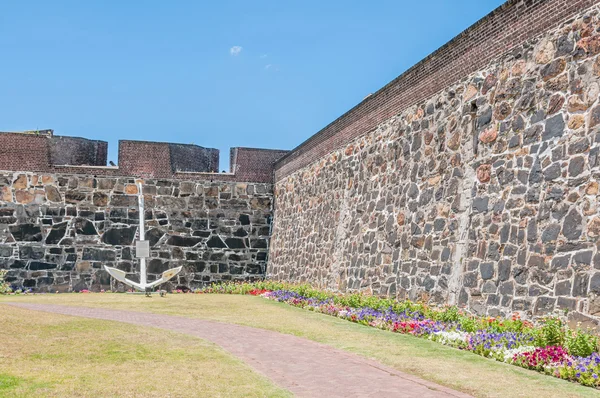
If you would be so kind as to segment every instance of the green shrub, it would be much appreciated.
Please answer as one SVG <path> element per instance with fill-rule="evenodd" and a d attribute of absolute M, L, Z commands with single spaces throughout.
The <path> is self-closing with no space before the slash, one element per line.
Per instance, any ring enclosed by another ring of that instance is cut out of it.
<path fill-rule="evenodd" d="M 564 344 L 566 336 L 566 331 L 563 323 L 560 319 L 552 317 L 548 317 L 541 322 L 541 326 L 535 330 L 535 345 L 539 347 L 554 346 L 561 346 Z"/>
<path fill-rule="evenodd" d="M 584 331 L 580 328 L 575 329 L 577 330 L 571 330 L 566 334 L 565 345 L 570 355 L 577 356 L 586 357 L 597 351 L 598 345 L 598 337 L 590 332 Z"/>
<path fill-rule="evenodd" d="M 0 270 L 0 294 L 8 294 L 12 292 L 12 290 L 9 283 L 5 281 L 5 277 L 8 271 L 6 270 Z"/>

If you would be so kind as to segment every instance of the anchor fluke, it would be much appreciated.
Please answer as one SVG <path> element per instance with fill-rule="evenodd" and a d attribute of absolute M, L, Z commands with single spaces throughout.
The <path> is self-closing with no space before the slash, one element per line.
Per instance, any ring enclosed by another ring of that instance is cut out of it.
<path fill-rule="evenodd" d="M 147 285 L 148 289 L 158 285 L 168 281 L 169 280 L 178 274 L 183 268 L 182 266 L 170 269 L 163 272 L 161 278 L 155 281 L 148 284 Z"/>
<path fill-rule="evenodd" d="M 162 280 L 165 282 L 172 278 L 180 272 L 183 268 L 182 266 L 179 267 L 170 269 L 163 272 L 161 279 Z"/>
<path fill-rule="evenodd" d="M 105 270 L 115 279 L 120 282 L 128 284 L 127 283 L 126 281 L 128 281 L 126 278 L 127 273 L 121 270 L 114 268 L 106 266 L 104 266 Z"/>

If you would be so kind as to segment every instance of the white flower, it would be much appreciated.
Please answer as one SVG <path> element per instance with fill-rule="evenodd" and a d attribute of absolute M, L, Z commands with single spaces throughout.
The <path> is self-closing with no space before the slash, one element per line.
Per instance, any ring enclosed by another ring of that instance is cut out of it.
<path fill-rule="evenodd" d="M 527 352 L 534 351 L 536 347 L 532 346 L 522 346 L 512 349 L 499 348 L 494 350 L 495 351 L 499 354 L 500 354 L 503 359 L 504 362 L 512 362 L 514 355 L 521 354 Z"/>
<path fill-rule="evenodd" d="M 436 332 L 430 336 L 430 339 L 437 341 L 443 344 L 448 344 L 460 342 L 466 342 L 468 337 L 468 333 L 459 331 L 440 331 Z"/>

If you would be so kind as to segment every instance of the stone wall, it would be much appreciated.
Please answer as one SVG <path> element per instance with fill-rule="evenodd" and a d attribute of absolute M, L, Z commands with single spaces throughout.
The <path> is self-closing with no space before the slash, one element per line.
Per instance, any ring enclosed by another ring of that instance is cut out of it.
<path fill-rule="evenodd" d="M 594 6 L 559 25 L 514 47 L 505 45 L 509 52 L 428 97 L 414 101 L 364 134 L 345 133 L 347 126 L 319 138 L 327 148 L 330 137 L 337 137 L 337 147 L 315 160 L 303 145 L 276 164 L 275 215 L 268 273 L 271 278 L 308 282 L 337 290 L 364 290 L 383 295 L 426 299 L 439 303 L 456 303 L 478 313 L 507 315 L 517 310 L 531 316 L 567 309 L 572 319 L 583 320 L 600 315 L 600 221 L 598 178 L 600 174 L 600 63 L 599 6 Z M 567 2 L 553 0 L 542 2 L 510 1 L 506 9 L 523 3 L 523 22 L 529 21 L 528 7 L 553 8 L 561 15 Z M 546 26 L 540 17 L 534 30 Z M 510 22 L 515 26 L 522 25 L 518 17 Z"/>
<path fill-rule="evenodd" d="M 131 272 L 138 270 L 134 244 L 138 232 L 139 218 L 136 179 L 129 177 L 100 176 L 48 173 L 0 172 L 0 268 L 9 270 L 7 280 L 16 287 L 32 288 L 36 291 L 70 291 L 111 289 L 123 289 L 122 285 L 117 286 L 102 268 L 103 264 Z M 253 279 L 264 276 L 272 210 L 272 184 L 200 180 L 145 179 L 142 184 L 146 207 L 147 237 L 151 244 L 151 258 L 148 263 L 149 281 L 153 280 L 166 269 L 183 265 L 185 270 L 168 287 L 196 287 L 213 281 Z"/>

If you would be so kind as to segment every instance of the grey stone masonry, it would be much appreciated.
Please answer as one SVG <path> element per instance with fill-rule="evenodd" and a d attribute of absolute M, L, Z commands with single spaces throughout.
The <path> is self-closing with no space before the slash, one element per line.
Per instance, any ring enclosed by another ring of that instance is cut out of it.
<path fill-rule="evenodd" d="M 276 217 L 270 251 L 269 277 L 309 283 L 341 291 L 368 291 L 376 294 L 462 305 L 477 313 L 506 316 L 517 310 L 530 317 L 568 309 L 571 319 L 594 321 L 600 314 L 600 212 L 599 208 L 600 146 L 600 23 L 597 5 L 550 31 L 527 42 L 428 99 L 414 105 L 319 160 L 275 182 Z"/>
<path fill-rule="evenodd" d="M 138 261 L 135 257 L 135 241 L 138 236 L 139 216 L 137 179 L 101 176 L 0 172 L 0 269 L 9 269 L 6 280 L 16 288 L 25 288 L 43 292 L 93 290 L 123 290 L 125 286 L 115 283 L 103 269 L 102 264 L 133 273 L 138 271 Z M 264 277 L 272 212 L 272 184 L 148 179 L 142 181 L 145 200 L 146 238 L 151 243 L 151 257 L 148 262 L 149 281 L 153 280 L 165 270 L 182 265 L 185 270 L 165 288 L 191 288 L 222 280 L 248 280 Z"/>

